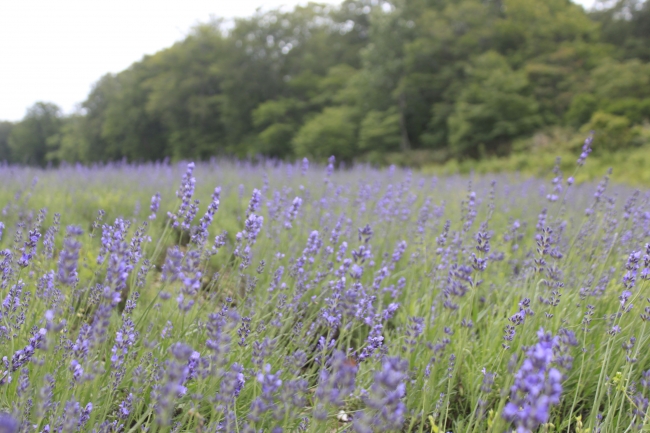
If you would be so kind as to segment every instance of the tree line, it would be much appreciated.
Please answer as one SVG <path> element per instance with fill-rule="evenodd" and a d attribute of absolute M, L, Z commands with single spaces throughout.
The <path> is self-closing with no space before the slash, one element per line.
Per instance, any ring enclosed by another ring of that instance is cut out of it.
<path fill-rule="evenodd" d="M 320 160 L 334 154 L 341 160 L 365 160 L 379 163 L 397 155 L 414 155 L 415 160 L 442 161 L 454 157 L 472 158 L 516 152 L 534 133 L 560 128 L 582 134 L 595 129 L 603 149 L 614 151 L 650 143 L 650 2 L 637 0 L 604 1 L 589 12 L 567 0 L 346 0 L 336 7 L 312 3 L 289 11 L 273 10 L 235 21 L 231 26 L 218 19 L 195 27 L 185 39 L 114 74 L 107 74 L 99 79 L 77 113 L 65 116 L 54 103 L 37 102 L 19 123 L 0 122 L 0 160 L 35 165 L 57 164 L 63 161 L 89 163 L 127 158 L 131 161 L 203 159 L 215 156 L 292 158 L 306 156 Z"/>

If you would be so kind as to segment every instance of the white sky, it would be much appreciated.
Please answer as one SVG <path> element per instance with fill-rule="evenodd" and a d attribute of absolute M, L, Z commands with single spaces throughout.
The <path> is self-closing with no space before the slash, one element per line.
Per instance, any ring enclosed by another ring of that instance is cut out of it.
<path fill-rule="evenodd" d="M 297 4 L 306 4 L 304 0 L 51 0 L 0 0 L 0 120 L 18 121 L 23 117 L 27 108 L 37 101 L 55 102 L 68 114 L 85 99 L 95 81 L 108 72 L 119 72 L 148 54 L 152 54 L 183 38 L 194 24 L 208 21 L 211 16 L 228 18 L 251 16 L 258 7 L 269 9 L 279 6 L 292 7 Z M 318 0 L 322 3 L 339 4 L 342 0 Z M 577 0 L 583 4 L 590 5 L 593 0 Z"/>

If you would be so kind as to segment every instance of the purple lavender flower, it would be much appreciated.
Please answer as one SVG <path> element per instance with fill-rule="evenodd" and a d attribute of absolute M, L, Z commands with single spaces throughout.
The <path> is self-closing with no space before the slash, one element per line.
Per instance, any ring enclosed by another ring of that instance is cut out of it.
<path fill-rule="evenodd" d="M 328 158 L 328 164 L 326 170 L 326 178 L 329 178 L 332 174 L 334 170 L 334 166 L 336 159 L 333 155 Z"/>
<path fill-rule="evenodd" d="M 38 402 L 36 412 L 37 417 L 42 417 L 54 405 L 52 401 L 53 395 L 53 391 L 55 380 L 53 376 L 47 373 L 44 377 L 45 384 L 38 390 Z"/>
<path fill-rule="evenodd" d="M 138 332 L 134 331 L 135 325 L 129 317 L 124 317 L 122 325 L 116 333 L 115 342 L 111 350 L 112 355 L 111 358 L 111 366 L 115 369 L 122 366 L 125 361 L 125 358 L 128 353 L 129 349 L 135 342 L 138 336 Z"/>
<path fill-rule="evenodd" d="M 551 406 L 559 404 L 562 391 L 562 375 L 558 369 L 551 367 L 554 359 L 554 349 L 558 344 L 558 338 L 540 329 L 538 333 L 539 342 L 527 351 L 527 356 L 520 369 L 515 376 L 515 381 L 511 389 L 510 400 L 504 409 L 502 415 L 504 419 L 515 424 L 518 433 L 528 433 L 534 431 L 542 424 L 547 423 L 550 417 Z"/>
<path fill-rule="evenodd" d="M 43 244 L 45 252 L 45 257 L 49 259 L 53 259 L 54 245 L 54 239 L 59 230 L 60 220 L 60 214 L 55 212 L 53 220 L 53 225 L 46 230 L 43 241 Z"/>
<path fill-rule="evenodd" d="M 173 330 L 173 326 L 172 322 L 168 320 L 166 323 L 166 324 L 162 330 L 161 331 L 161 338 L 164 339 L 170 337 Z"/>
<path fill-rule="evenodd" d="M 403 400 L 406 395 L 406 386 L 408 362 L 397 357 L 385 357 L 382 362 L 382 368 L 374 374 L 374 380 L 369 393 L 364 399 L 366 407 L 359 416 L 354 418 L 353 427 L 354 431 L 358 433 L 401 431 L 405 420 L 406 406 Z"/>
<path fill-rule="evenodd" d="M 227 364 L 230 352 L 231 337 L 230 333 L 239 321 L 241 319 L 238 313 L 234 310 L 223 309 L 222 312 L 210 314 L 206 327 L 208 338 L 205 343 L 207 348 L 213 352 L 212 358 L 214 366 L 222 367 Z"/>
<path fill-rule="evenodd" d="M 377 352 L 377 350 L 381 348 L 383 344 L 384 339 L 383 334 L 383 324 L 377 320 L 372 327 L 368 336 L 367 340 L 367 344 L 364 348 L 359 355 L 359 362 L 363 361 L 367 359 Z"/>
<path fill-rule="evenodd" d="M 160 193 L 156 193 L 156 194 L 152 196 L 151 200 L 150 209 L 151 213 L 149 217 L 149 220 L 153 220 L 156 218 L 158 210 L 159 210 L 161 200 L 161 196 Z"/>
<path fill-rule="evenodd" d="M 637 273 L 640 266 L 640 261 L 642 257 L 641 251 L 635 251 L 630 254 L 627 261 L 625 266 L 626 272 L 623 277 L 623 284 L 627 292 L 635 287 L 636 283 Z"/>
<path fill-rule="evenodd" d="M 263 224 L 264 218 L 261 216 L 256 216 L 255 214 L 251 214 L 246 221 L 244 234 L 250 245 L 254 244 L 261 229 Z"/>
<path fill-rule="evenodd" d="M 201 252 L 197 250 L 189 250 L 185 257 L 185 261 L 183 265 L 179 276 L 183 284 L 182 284 L 180 293 L 177 298 L 177 301 L 180 309 L 184 312 L 190 311 L 194 303 L 194 299 L 201 287 L 202 271 L 200 270 L 201 258 Z"/>
<path fill-rule="evenodd" d="M 582 149 L 582 153 L 577 161 L 578 166 L 583 166 L 588 156 L 591 152 L 592 151 L 591 146 L 591 145 L 593 141 L 593 132 L 591 132 L 589 136 L 585 139 Z"/>
<path fill-rule="evenodd" d="M 192 242 L 202 248 L 208 238 L 209 233 L 208 229 L 213 220 L 214 215 L 219 208 L 220 202 L 221 187 L 216 187 L 212 195 L 212 199 L 210 204 L 204 215 L 201 219 L 192 236 Z"/>
<path fill-rule="evenodd" d="M 34 256 L 35 256 L 37 243 L 41 235 L 36 228 L 29 231 L 28 238 L 25 242 L 23 248 L 21 248 L 22 255 L 18 260 L 18 265 L 23 268 L 27 267 Z"/>
<path fill-rule="evenodd" d="M 11 287 L 2 303 L 2 309 L 5 314 L 9 312 L 16 312 L 21 305 L 21 300 L 22 292 L 24 285 L 23 281 L 19 280 L 16 284 Z"/>
<path fill-rule="evenodd" d="M 93 407 L 92 403 L 88 403 L 82 410 L 79 403 L 73 399 L 65 403 L 64 411 L 62 417 L 57 420 L 57 425 L 54 431 L 62 433 L 71 433 L 79 431 L 82 429 L 90 418 L 90 414 L 92 411 Z"/>
<path fill-rule="evenodd" d="M 228 372 L 226 372 L 220 385 L 220 390 L 217 399 L 227 406 L 231 405 L 239 395 L 246 381 L 243 372 L 244 371 L 242 366 L 234 362 Z"/>
<path fill-rule="evenodd" d="M 252 214 L 257 212 L 261 204 L 262 199 L 260 190 L 256 189 L 253 189 L 252 195 L 248 206 L 246 214 L 247 218 Z"/>
<path fill-rule="evenodd" d="M 0 433 L 18 433 L 20 425 L 18 421 L 14 417 L 7 413 L 0 413 Z"/>
<path fill-rule="evenodd" d="M 296 217 L 301 206 L 303 201 L 300 197 L 295 197 L 290 208 L 287 212 L 284 225 L 285 228 L 288 229 L 292 228 L 292 224 Z"/>
<path fill-rule="evenodd" d="M 127 420 L 132 410 L 133 403 L 134 397 L 132 393 L 129 393 L 123 401 L 119 404 L 118 411 L 118 417 L 123 420 Z"/>
<path fill-rule="evenodd" d="M 304 176 L 305 176 L 309 168 L 309 161 L 305 156 L 301 162 L 301 175 Z"/>
<path fill-rule="evenodd" d="M 191 347 L 181 343 L 176 343 L 171 348 L 172 359 L 168 359 L 165 363 L 164 377 L 161 384 L 156 384 L 152 390 L 152 396 L 155 403 L 155 409 L 158 416 L 157 422 L 162 425 L 169 425 L 171 418 L 173 405 L 176 399 L 185 395 L 188 389 L 184 386 L 190 373 L 189 362 L 194 352 Z"/>
<path fill-rule="evenodd" d="M 400 241 L 395 248 L 391 259 L 393 263 L 390 267 L 394 268 L 395 263 L 399 262 L 399 261 L 403 255 L 407 247 L 407 243 L 404 241 Z"/>
<path fill-rule="evenodd" d="M 335 350 L 328 362 L 329 369 L 324 368 L 320 371 L 318 388 L 315 393 L 318 403 L 314 410 L 314 418 L 324 420 L 327 416 L 327 405 L 331 405 L 337 408 L 343 406 L 345 398 L 352 394 L 355 388 L 356 376 L 358 369 L 356 362 L 350 359 L 341 351 Z"/>
<path fill-rule="evenodd" d="M 110 298 L 113 306 L 117 305 L 121 300 L 122 293 L 126 290 L 127 284 L 127 280 L 134 267 L 134 257 L 138 253 L 125 242 L 126 235 L 131 223 L 118 217 L 112 226 L 103 225 L 102 244 L 98 258 L 98 264 L 102 264 L 108 254 L 108 262 L 106 274 L 105 285 L 106 290 L 105 297 Z M 136 250 L 138 246 L 134 246 Z"/>
<path fill-rule="evenodd" d="M 70 366 L 69 369 L 73 374 L 73 378 L 75 382 L 79 382 L 83 379 L 84 375 L 84 370 L 81 364 L 75 359 L 74 359 L 70 362 Z"/>
<path fill-rule="evenodd" d="M 424 317 L 409 317 L 409 324 L 406 330 L 406 337 L 405 342 L 410 346 L 410 350 L 413 351 L 418 341 L 419 336 L 424 332 Z M 406 350 L 405 346 L 402 350 Z"/>
<path fill-rule="evenodd" d="M 258 373 L 256 378 L 261 387 L 261 393 L 251 404 L 251 408 L 249 414 L 249 419 L 255 422 L 259 421 L 266 412 L 275 412 L 277 409 L 277 400 L 278 394 L 282 386 L 283 382 L 280 377 L 281 371 L 276 372 L 275 374 L 271 373 L 271 364 L 265 364 L 261 372 Z"/>
<path fill-rule="evenodd" d="M 75 238 L 83 234 L 83 230 L 77 226 L 68 226 L 63 248 L 60 254 L 59 260 L 57 277 L 58 281 L 65 285 L 74 286 L 77 281 L 77 262 L 79 258 L 79 252 L 82 246 L 82 244 Z"/>
<path fill-rule="evenodd" d="M 224 432 L 237 431 L 237 417 L 234 406 L 236 400 L 244 386 L 246 381 L 241 364 L 234 363 L 228 371 L 224 375 L 221 381 L 219 391 L 216 396 L 215 400 L 220 403 L 217 409 L 224 413 L 224 420 L 221 426 Z"/>
<path fill-rule="evenodd" d="M 47 331 L 43 328 L 34 333 L 30 339 L 27 345 L 22 349 L 16 351 L 12 357 L 11 362 L 11 371 L 13 372 L 17 370 L 28 362 L 29 362 L 35 352 L 35 349 L 41 348 L 45 342 L 45 338 Z"/>
<path fill-rule="evenodd" d="M 181 203 L 176 213 L 169 212 L 168 215 L 172 223 L 172 227 L 176 228 L 181 224 L 179 221 L 183 220 L 182 225 L 182 229 L 189 230 L 191 222 L 196 212 L 194 209 L 194 215 L 192 215 L 193 206 L 192 199 L 195 188 L 196 180 L 193 176 L 195 165 L 192 161 L 187 166 L 186 171 L 182 178 L 180 187 L 176 194 L 181 200 Z"/>
<path fill-rule="evenodd" d="M 165 263 L 162 268 L 162 281 L 174 282 L 175 281 L 184 279 L 184 276 L 182 267 L 182 263 L 184 256 L 182 252 L 176 245 L 168 250 L 166 256 Z"/>

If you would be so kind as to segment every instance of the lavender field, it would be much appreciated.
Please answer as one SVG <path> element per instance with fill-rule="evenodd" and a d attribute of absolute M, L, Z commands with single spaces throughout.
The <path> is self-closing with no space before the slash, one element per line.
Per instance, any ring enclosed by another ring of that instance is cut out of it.
<path fill-rule="evenodd" d="M 403 169 L 342 168 L 309 165 L 307 160 L 293 164 L 226 162 L 75 167 L 41 170 L 9 166 L 0 168 L 1 274 L 0 302 L 0 432 L 433 432 L 611 432 L 648 431 L 650 374 L 648 281 L 650 274 L 650 193 L 610 184 L 606 172 L 600 184 L 574 184 L 572 176 L 555 170 L 552 180 L 524 180 L 513 176 L 436 178 Z"/>

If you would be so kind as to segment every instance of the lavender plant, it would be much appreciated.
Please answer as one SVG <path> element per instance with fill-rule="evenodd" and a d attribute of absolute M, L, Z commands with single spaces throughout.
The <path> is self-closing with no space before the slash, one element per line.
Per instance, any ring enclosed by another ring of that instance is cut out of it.
<path fill-rule="evenodd" d="M 323 166 L 304 160 L 293 163 L 274 161 L 130 165 L 122 162 L 93 167 L 65 167 L 54 169 L 0 167 L 0 356 L 0 432 L 291 432 L 605 432 L 650 430 L 650 356 L 647 323 L 650 319 L 650 193 L 610 183 L 607 174 L 598 185 L 576 182 L 576 176 L 588 161 L 592 140 L 588 137 L 571 177 L 549 166 L 550 181 L 507 176 L 438 178 L 394 166 L 382 171 L 364 165 L 337 171 L 334 157 Z M 138 203 L 150 203 L 149 211 L 140 215 Z"/>

